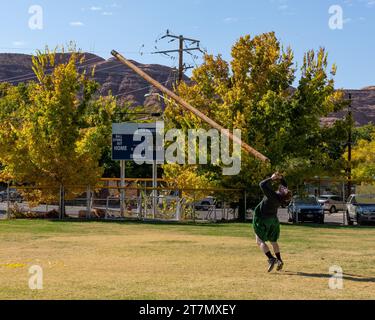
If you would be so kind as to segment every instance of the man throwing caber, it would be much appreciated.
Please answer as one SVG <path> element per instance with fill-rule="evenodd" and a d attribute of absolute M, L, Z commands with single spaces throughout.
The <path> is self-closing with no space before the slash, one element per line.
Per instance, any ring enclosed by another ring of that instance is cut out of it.
<path fill-rule="evenodd" d="M 277 271 L 281 271 L 284 265 L 279 248 L 278 241 L 280 234 L 280 225 L 277 214 L 278 212 L 278 208 L 282 205 L 288 205 L 291 199 L 292 195 L 288 189 L 287 184 L 282 175 L 278 173 L 273 174 L 271 178 L 266 179 L 259 184 L 264 194 L 264 198 L 256 208 L 254 212 L 253 225 L 256 236 L 256 243 L 267 257 L 268 259 L 268 272 L 271 272 L 277 263 Z M 280 185 L 277 192 L 274 191 L 271 184 L 274 181 L 280 181 Z M 267 241 L 271 242 L 276 257 L 274 257 L 266 243 Z"/>

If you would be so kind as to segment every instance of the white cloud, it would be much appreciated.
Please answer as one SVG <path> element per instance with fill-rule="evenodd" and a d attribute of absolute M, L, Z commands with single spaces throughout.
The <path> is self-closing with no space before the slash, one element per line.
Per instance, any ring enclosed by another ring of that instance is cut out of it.
<path fill-rule="evenodd" d="M 348 7 L 361 6 L 365 6 L 369 8 L 371 8 L 375 7 L 375 0 L 344 0 L 344 4 Z"/>
<path fill-rule="evenodd" d="M 107 16 L 111 16 L 114 14 L 111 12 L 104 11 L 102 14 L 102 15 Z"/>
<path fill-rule="evenodd" d="M 270 0 L 270 2 L 277 10 L 281 12 L 281 14 L 288 16 L 292 16 L 296 15 L 295 9 L 289 4 L 288 0 Z"/>
<path fill-rule="evenodd" d="M 114 8 L 120 8 L 121 6 L 116 3 L 111 3 L 113 4 L 109 5 L 109 7 Z"/>
<path fill-rule="evenodd" d="M 89 10 L 94 11 L 100 11 L 103 9 L 101 7 L 93 6 L 89 8 L 91 9 Z"/>
<path fill-rule="evenodd" d="M 24 41 L 13 41 L 12 44 L 13 46 L 18 47 L 22 47 L 26 45 L 26 42 Z"/>
<path fill-rule="evenodd" d="M 233 23 L 238 22 L 239 19 L 235 17 L 228 17 L 223 20 L 225 23 Z"/>
<path fill-rule="evenodd" d="M 76 27 L 80 27 L 84 26 L 84 23 L 80 21 L 76 21 L 68 23 L 71 25 L 69 26 Z"/>

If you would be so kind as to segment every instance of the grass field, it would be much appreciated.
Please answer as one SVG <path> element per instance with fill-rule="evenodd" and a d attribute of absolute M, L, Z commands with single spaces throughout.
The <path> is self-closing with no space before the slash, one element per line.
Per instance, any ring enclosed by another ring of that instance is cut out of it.
<path fill-rule="evenodd" d="M 265 258 L 256 247 L 251 226 L 247 224 L 179 225 L 131 223 L 66 222 L 13 220 L 0 222 L 0 299 L 375 299 L 375 228 L 349 228 L 283 225 L 281 244 L 286 265 L 284 272 L 267 274 Z M 30 265 L 41 265 L 44 273 L 44 290 L 33 291 L 28 288 L 29 270 Z M 341 266 L 344 272 L 344 290 L 331 290 L 328 286 L 330 276 L 329 269 L 333 265 Z"/>

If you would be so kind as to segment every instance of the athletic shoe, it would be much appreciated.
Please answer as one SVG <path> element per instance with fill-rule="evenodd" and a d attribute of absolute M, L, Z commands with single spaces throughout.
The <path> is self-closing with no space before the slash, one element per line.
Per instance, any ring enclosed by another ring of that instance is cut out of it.
<path fill-rule="evenodd" d="M 279 271 L 281 271 L 282 270 L 284 265 L 283 261 L 279 260 L 277 260 L 277 266 L 276 270 Z"/>
<path fill-rule="evenodd" d="M 271 272 L 274 268 L 277 261 L 277 259 L 276 258 L 272 258 L 268 260 L 268 272 Z"/>

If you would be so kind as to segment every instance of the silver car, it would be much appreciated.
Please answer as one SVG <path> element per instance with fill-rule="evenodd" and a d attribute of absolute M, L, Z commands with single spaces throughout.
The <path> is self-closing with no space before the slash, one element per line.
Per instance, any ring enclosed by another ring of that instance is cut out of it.
<path fill-rule="evenodd" d="M 346 209 L 346 204 L 344 200 L 340 196 L 334 195 L 320 195 L 318 199 L 319 203 L 323 206 L 324 211 L 328 211 L 332 214 L 337 212 L 340 211 L 345 211 Z"/>
<path fill-rule="evenodd" d="M 324 224 L 324 213 L 323 209 L 320 204 L 317 200 L 315 196 L 302 197 L 298 196 L 294 196 L 288 207 L 289 222 L 293 222 L 294 223 L 298 222 L 313 221 L 317 223 Z"/>
<path fill-rule="evenodd" d="M 207 211 L 210 209 L 208 208 L 215 206 L 216 202 L 216 200 L 214 197 L 210 196 L 208 196 L 208 197 L 199 201 L 195 203 L 195 206 L 196 210 Z"/>
<path fill-rule="evenodd" d="M 359 225 L 371 222 L 375 222 L 375 195 L 351 195 L 348 200 L 346 213 L 347 217 L 348 224 L 352 226 L 355 221 Z"/>

